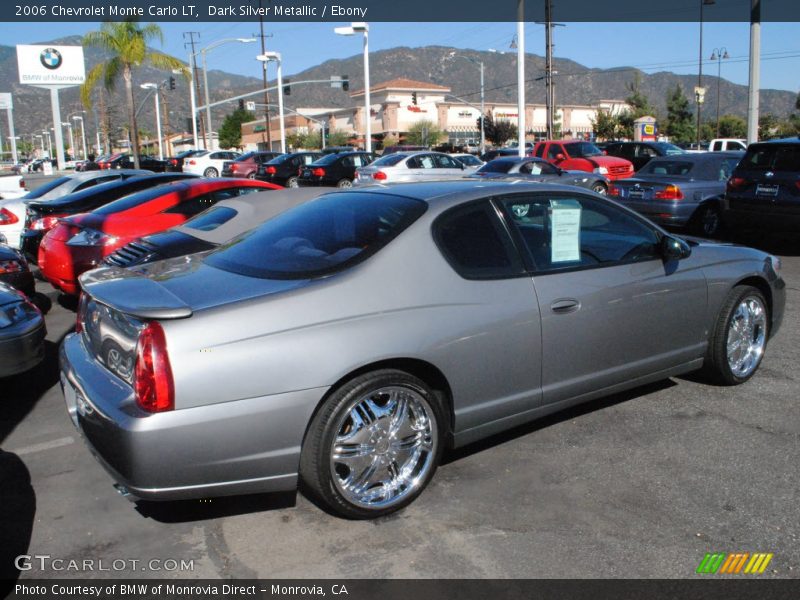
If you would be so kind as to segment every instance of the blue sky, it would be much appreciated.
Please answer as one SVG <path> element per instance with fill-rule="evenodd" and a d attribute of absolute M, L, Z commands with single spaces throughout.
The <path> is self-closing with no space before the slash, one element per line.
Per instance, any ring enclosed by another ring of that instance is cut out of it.
<path fill-rule="evenodd" d="M 695 23 L 570 23 L 555 30 L 555 55 L 592 67 L 603 68 L 634 65 L 647 72 L 668 71 L 685 74 L 697 74 L 699 25 Z M 400 46 L 444 45 L 479 50 L 495 49 L 508 51 L 508 45 L 516 30 L 515 23 L 371 23 L 370 50 L 377 50 Z M 285 76 L 332 58 L 343 58 L 361 53 L 361 38 L 333 35 L 334 23 L 303 23 L 275 24 L 265 23 L 266 31 L 274 36 L 268 40 L 269 49 L 282 52 Z M 762 64 L 761 87 L 798 91 L 800 85 L 800 23 L 763 23 L 762 28 Z M 707 60 L 713 48 L 725 46 L 731 58 L 722 62 L 722 77 L 746 85 L 748 77 L 749 23 L 708 23 L 704 24 L 704 53 Z M 229 37 L 249 37 L 258 31 L 258 23 L 162 23 L 165 36 L 164 51 L 186 59 L 182 31 L 200 31 L 202 44 Z M 92 23 L 24 23 L 5 28 L 2 42 L 6 44 L 31 43 L 73 34 L 82 34 L 99 26 Z M 245 75 L 260 76 L 259 65 L 254 59 L 258 44 L 230 44 L 208 53 L 209 67 Z M 526 27 L 526 50 L 538 54 L 544 54 L 544 26 L 528 23 Z M 716 74 L 716 63 L 706 62 L 703 73 Z M 372 71 L 373 82 L 381 81 L 380 73 Z"/>

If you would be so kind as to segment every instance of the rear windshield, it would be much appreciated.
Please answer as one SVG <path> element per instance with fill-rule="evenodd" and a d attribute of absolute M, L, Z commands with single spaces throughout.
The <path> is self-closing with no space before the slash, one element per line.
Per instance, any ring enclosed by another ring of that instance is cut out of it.
<path fill-rule="evenodd" d="M 404 154 L 389 154 L 391 155 L 384 156 L 371 163 L 371 166 L 393 166 L 397 164 L 408 157 Z"/>
<path fill-rule="evenodd" d="M 674 176 L 681 176 L 686 175 L 694 168 L 694 163 L 686 161 L 668 160 L 663 160 L 653 159 L 647 163 L 644 167 L 639 170 L 639 174 L 667 175 Z"/>
<path fill-rule="evenodd" d="M 256 229 L 235 239 L 207 257 L 206 262 L 214 267 L 247 276 L 270 279 L 304 279 L 318 277 L 342 270 L 364 260 L 385 246 L 425 212 L 427 206 L 425 202 L 399 196 L 379 194 L 350 192 L 326 196 L 290 210 L 268 221 Z"/>
<path fill-rule="evenodd" d="M 478 173 L 492 172 L 493 173 L 508 173 L 514 164 L 514 161 L 508 160 L 492 160 L 478 169 Z"/>
<path fill-rule="evenodd" d="M 248 160 L 256 156 L 259 153 L 253 152 L 249 152 L 244 154 L 243 154 L 234 159 L 234 162 L 243 162 Z"/>
<path fill-rule="evenodd" d="M 800 145 L 769 144 L 771 145 L 757 146 L 748 150 L 745 156 L 740 163 L 743 168 L 757 170 L 796 171 L 800 171 Z"/>
<path fill-rule="evenodd" d="M 107 215 L 125 211 L 150 201 L 176 189 L 174 186 L 156 186 L 156 187 L 122 197 L 93 211 L 94 214 Z"/>
<path fill-rule="evenodd" d="M 234 208 L 218 206 L 210 209 L 185 222 L 183 226 L 189 228 L 201 231 L 211 231 L 235 217 L 238 213 Z"/>
<path fill-rule="evenodd" d="M 56 179 L 44 184 L 32 191 L 28 193 L 25 197 L 25 199 L 32 199 L 39 198 L 43 195 L 47 193 L 57 187 L 69 181 L 69 177 L 60 177 Z"/>
<path fill-rule="evenodd" d="M 342 157 L 342 153 L 333 153 L 325 155 L 321 158 L 314 161 L 313 165 L 329 165 L 334 163 Z"/>

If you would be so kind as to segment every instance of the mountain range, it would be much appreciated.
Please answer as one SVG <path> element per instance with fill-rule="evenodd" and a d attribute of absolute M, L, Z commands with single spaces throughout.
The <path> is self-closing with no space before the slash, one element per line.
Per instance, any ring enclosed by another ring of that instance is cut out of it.
<path fill-rule="evenodd" d="M 417 47 L 400 47 L 372 52 L 369 58 L 372 85 L 395 78 L 406 78 L 448 86 L 455 95 L 477 104 L 480 97 L 478 65 L 471 65 L 454 54 L 485 63 L 485 94 L 487 102 L 516 102 L 516 54 L 485 52 L 441 46 Z M 648 74 L 634 68 L 592 69 L 567 59 L 555 58 L 554 62 L 557 104 L 591 105 L 602 99 L 622 99 L 629 95 L 628 86 L 638 77 L 640 88 L 662 118 L 666 116 L 665 100 L 669 90 L 680 84 L 689 98 L 697 81 L 696 76 L 662 72 Z M 19 83 L 15 47 L 0 45 L 0 92 L 12 92 L 14 99 L 14 112 L 17 135 L 35 133 L 51 126 L 49 94 L 46 90 Z M 287 107 L 347 107 L 355 104 L 348 93 L 327 84 L 292 85 L 291 95 L 285 98 Z M 344 59 L 331 59 L 303 71 L 283 76 L 294 81 L 327 79 L 332 75 L 349 76 L 351 92 L 363 88 L 363 62 L 360 54 Z M 220 70 L 210 70 L 208 76 L 212 101 L 259 89 L 263 86 L 260 78 L 233 74 Z M 170 130 L 185 131 L 189 110 L 189 82 L 178 76 L 175 91 L 161 91 L 167 97 Z M 732 114 L 745 117 L 747 108 L 747 87 L 723 79 L 719 81 L 721 114 Z M 544 81 L 537 80 L 544 72 L 544 58 L 534 54 L 526 54 L 526 96 L 528 103 L 545 103 Z M 794 108 L 796 95 L 790 91 L 763 89 L 760 96 L 761 114 L 772 114 L 781 118 L 788 116 Z M 135 72 L 135 94 L 142 103 L 146 91 L 139 89 L 140 83 L 164 81 L 171 74 L 145 66 Z M 113 123 L 122 126 L 126 120 L 123 85 L 121 81 L 109 98 L 109 109 Z M 81 110 L 78 87 L 60 91 L 62 119 Z M 717 77 L 705 76 L 704 81 L 707 91 L 703 114 L 709 121 L 716 112 Z M 139 122 L 141 130 L 155 130 L 153 101 L 142 104 Z M 87 46 L 85 53 L 86 71 L 106 57 L 101 50 Z M 74 36 L 37 43 L 57 45 L 80 45 L 81 37 Z M 236 107 L 231 104 L 213 110 L 214 126 L 218 127 L 224 115 Z M 87 131 L 94 131 L 91 114 L 87 118 Z"/>

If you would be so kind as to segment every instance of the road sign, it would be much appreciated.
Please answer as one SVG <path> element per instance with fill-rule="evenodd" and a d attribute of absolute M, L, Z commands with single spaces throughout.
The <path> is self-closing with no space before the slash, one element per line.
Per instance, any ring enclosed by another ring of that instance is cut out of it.
<path fill-rule="evenodd" d="M 256 103 L 253 101 L 248 101 L 245 103 L 246 109 L 247 111 L 254 112 L 256 109 Z"/>

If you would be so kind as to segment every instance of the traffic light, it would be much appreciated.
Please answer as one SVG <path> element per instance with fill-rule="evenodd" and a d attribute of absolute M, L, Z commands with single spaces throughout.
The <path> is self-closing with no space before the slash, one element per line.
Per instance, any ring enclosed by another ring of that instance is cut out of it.
<path fill-rule="evenodd" d="M 284 96 L 288 96 L 291 94 L 290 79 L 284 79 L 283 84 L 284 82 L 283 89 L 283 94 Z"/>
<path fill-rule="evenodd" d="M 171 90 L 175 90 L 176 86 L 176 80 L 174 76 L 170 76 L 169 79 L 169 85 L 168 89 Z"/>
<path fill-rule="evenodd" d="M 238 106 L 239 110 L 244 110 L 245 108 L 244 101 L 243 99 L 239 99 L 238 102 Z"/>
<path fill-rule="evenodd" d="M 349 91 L 349 77 L 348 75 L 344 75 L 342 76 L 341 89 L 344 91 Z"/>
<path fill-rule="evenodd" d="M 417 92 L 412 92 L 412 103 L 413 105 L 417 105 L 418 103 Z"/>

